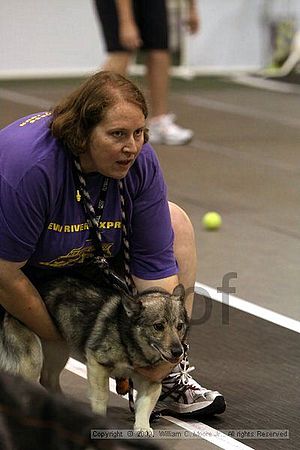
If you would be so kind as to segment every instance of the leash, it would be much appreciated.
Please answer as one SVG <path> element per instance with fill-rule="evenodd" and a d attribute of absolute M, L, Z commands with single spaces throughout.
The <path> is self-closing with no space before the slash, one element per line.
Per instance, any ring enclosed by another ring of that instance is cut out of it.
<path fill-rule="evenodd" d="M 76 175 L 78 188 L 77 193 L 77 200 L 82 201 L 85 212 L 88 219 L 95 245 L 98 254 L 94 259 L 94 260 L 100 269 L 105 274 L 107 281 L 120 291 L 128 293 L 133 295 L 136 294 L 136 289 L 130 273 L 130 259 L 128 233 L 126 224 L 127 222 L 125 209 L 124 188 L 123 181 L 119 180 L 118 185 L 120 196 L 122 223 L 122 239 L 124 259 L 124 279 L 111 268 L 107 260 L 103 254 L 101 232 L 100 234 L 99 225 L 103 212 L 110 180 L 107 176 L 104 178 L 102 186 L 100 190 L 100 195 L 97 208 L 98 216 L 98 220 L 87 188 L 83 172 L 78 158 L 74 158 L 75 173 Z"/>
<path fill-rule="evenodd" d="M 76 196 L 77 201 L 82 201 L 85 212 L 88 219 L 95 245 L 98 255 L 94 259 L 96 263 L 105 276 L 108 282 L 121 292 L 125 292 L 135 296 L 137 291 L 131 276 L 130 269 L 130 262 L 129 241 L 127 227 L 127 222 L 124 191 L 124 185 L 123 180 L 118 180 L 118 185 L 120 197 L 122 221 L 122 239 L 124 259 L 124 279 L 118 275 L 115 271 L 111 269 L 107 260 L 103 254 L 101 234 L 99 230 L 99 225 L 103 212 L 110 180 L 107 176 L 104 178 L 100 193 L 97 210 L 99 218 L 97 222 L 96 214 L 88 191 L 86 186 L 86 182 L 82 170 L 79 158 L 74 157 L 75 179 L 77 182 L 78 188 Z M 134 412 L 133 384 L 132 379 L 116 378 L 117 392 L 123 395 L 128 394 L 130 412 Z"/>
<path fill-rule="evenodd" d="M 130 410 L 133 414 L 135 411 L 134 403 L 133 390 L 133 383 L 132 379 L 129 379 L 129 387 L 128 391 L 129 407 Z"/>

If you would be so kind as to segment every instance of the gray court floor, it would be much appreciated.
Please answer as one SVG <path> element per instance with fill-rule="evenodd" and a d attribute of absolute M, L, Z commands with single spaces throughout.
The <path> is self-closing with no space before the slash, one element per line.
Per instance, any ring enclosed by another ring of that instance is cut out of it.
<path fill-rule="evenodd" d="M 197 281 L 215 288 L 221 286 L 224 275 L 234 271 L 238 277 L 230 281 L 236 290 L 235 295 L 250 302 L 299 321 L 300 317 L 299 295 L 300 215 L 299 203 L 300 199 L 300 95 L 278 93 L 234 84 L 227 80 L 198 79 L 191 82 L 177 81 L 173 83 L 170 108 L 177 114 L 179 123 L 195 130 L 195 139 L 189 146 L 179 147 L 155 146 L 168 184 L 170 200 L 178 203 L 187 211 L 195 227 L 198 256 Z M 191 326 L 191 360 L 195 368 L 195 377 L 206 386 L 219 390 L 227 397 L 227 411 L 221 416 L 206 421 L 202 425 L 218 430 L 289 430 L 290 439 L 238 439 L 242 444 L 257 449 L 299 449 L 299 401 L 300 343 L 299 334 L 251 315 L 212 301 L 205 306 L 211 312 L 204 323 Z M 78 80 L 0 82 L 0 127 L 4 126 L 18 117 L 47 108 L 61 96 L 78 84 Z M 234 448 L 234 441 L 230 444 L 220 441 L 218 445 L 204 439 L 194 440 L 161 440 L 162 448 L 183 450 L 188 445 L 201 449 L 222 448 Z M 112 394 L 109 419 L 127 428 L 132 420 L 126 401 Z M 63 377 L 65 392 L 86 401 L 85 380 L 65 370 Z M 201 221 L 203 213 L 214 209 L 222 215 L 223 225 L 218 232 L 208 232 L 202 229 Z M 196 295 L 194 317 L 203 317 L 204 298 Z M 153 426 L 159 429 L 183 429 L 166 419 L 162 419 Z"/>

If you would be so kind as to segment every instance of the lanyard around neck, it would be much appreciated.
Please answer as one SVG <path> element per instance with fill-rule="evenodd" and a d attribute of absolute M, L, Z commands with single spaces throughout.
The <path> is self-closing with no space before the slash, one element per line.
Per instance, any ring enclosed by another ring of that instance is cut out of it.
<path fill-rule="evenodd" d="M 104 178 L 100 191 L 99 199 L 97 208 L 98 218 L 98 222 L 96 216 L 86 184 L 79 160 L 75 158 L 73 160 L 73 167 L 75 184 L 78 188 L 78 198 L 76 194 L 76 199 L 83 202 L 84 209 L 86 213 L 87 219 L 89 219 L 92 235 L 94 239 L 94 243 L 99 256 L 95 258 L 99 266 L 109 278 L 113 286 L 114 286 L 123 291 L 135 293 L 136 290 L 131 278 L 129 263 L 129 245 L 128 236 L 126 228 L 126 219 L 124 199 L 124 194 L 123 181 L 119 181 L 120 196 L 123 226 L 124 261 L 125 271 L 125 279 L 121 278 L 117 273 L 110 268 L 108 262 L 103 254 L 101 234 L 99 230 L 99 223 L 102 217 L 110 179 L 108 178 Z"/>
<path fill-rule="evenodd" d="M 96 213 L 94 208 L 86 185 L 86 181 L 79 162 L 75 157 L 73 161 L 74 162 L 73 169 L 75 184 L 77 191 L 76 197 L 77 201 L 82 202 L 89 225 L 91 229 L 92 235 L 94 239 L 94 243 L 97 249 L 99 255 L 104 258 L 103 255 L 103 251 L 101 243 L 102 241 L 101 234 L 99 230 L 99 223 L 102 217 L 105 205 L 109 184 L 110 179 L 108 177 L 104 177 L 100 190 L 99 198 L 98 203 L 96 208 L 97 212 L 98 219 L 97 221 Z"/>
<path fill-rule="evenodd" d="M 107 177 L 106 176 L 103 180 L 100 190 L 99 198 L 98 203 L 95 209 L 95 215 L 98 219 L 98 226 L 100 222 L 102 217 L 105 205 L 110 179 Z"/>

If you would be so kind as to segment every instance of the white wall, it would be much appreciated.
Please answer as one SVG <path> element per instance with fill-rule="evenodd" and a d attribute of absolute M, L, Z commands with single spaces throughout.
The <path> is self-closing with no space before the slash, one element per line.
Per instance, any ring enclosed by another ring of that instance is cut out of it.
<path fill-rule="evenodd" d="M 211 0 L 206 1 L 200 0 L 199 3 L 201 14 L 201 33 L 196 37 L 191 37 L 187 39 L 187 61 L 188 65 L 205 67 L 210 69 L 217 66 L 220 68 L 231 68 L 256 67 L 261 64 L 261 43 L 260 8 L 261 0 Z"/>
<path fill-rule="evenodd" d="M 21 76 L 31 76 L 83 74 L 94 70 L 101 65 L 105 57 L 105 52 L 100 29 L 94 12 L 92 0 L 26 0 L 22 3 L 18 0 L 0 0 L 0 78 L 9 78 Z M 266 23 L 271 18 L 293 13 L 298 19 L 300 14 L 300 0 L 198 0 L 202 19 L 202 31 L 195 37 L 187 39 L 186 62 L 190 65 L 204 70 L 235 70 L 247 68 L 257 68 L 265 63 L 266 55 Z"/>
<path fill-rule="evenodd" d="M 0 0 L 0 75 L 22 72 L 29 75 L 35 72 L 40 73 L 49 72 L 54 74 L 64 72 L 73 73 L 94 69 L 104 60 L 104 49 L 102 45 L 101 33 L 98 27 L 91 0 L 26 0 L 22 2 L 18 0 Z"/>

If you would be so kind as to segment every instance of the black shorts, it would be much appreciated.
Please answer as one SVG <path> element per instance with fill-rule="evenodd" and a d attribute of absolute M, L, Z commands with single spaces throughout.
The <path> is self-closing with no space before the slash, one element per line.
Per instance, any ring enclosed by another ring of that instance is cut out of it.
<path fill-rule="evenodd" d="M 168 49 L 168 27 L 167 12 L 165 0 L 132 0 L 134 9 L 135 18 L 143 43 L 142 49 L 148 50 L 163 49 Z M 108 52 L 127 51 L 119 42 L 119 38 L 118 27 L 119 23 L 116 9 L 115 0 L 95 0 L 95 4 L 102 27 L 106 46 Z"/>

